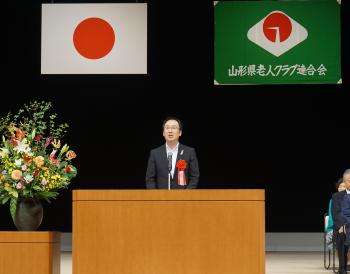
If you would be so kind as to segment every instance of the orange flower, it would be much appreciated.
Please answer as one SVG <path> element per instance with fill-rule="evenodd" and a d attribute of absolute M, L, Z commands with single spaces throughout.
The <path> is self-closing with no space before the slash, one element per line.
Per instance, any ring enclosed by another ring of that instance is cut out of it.
<path fill-rule="evenodd" d="M 77 155 L 76 154 L 74 151 L 71 150 L 67 152 L 66 155 L 67 159 L 70 160 L 76 158 Z"/>
<path fill-rule="evenodd" d="M 20 130 L 22 129 L 16 128 L 15 134 L 15 138 L 20 141 L 25 137 L 25 131 Z"/>
<path fill-rule="evenodd" d="M 11 174 L 11 177 L 15 180 L 19 180 L 22 176 L 22 172 L 19 170 L 13 170 Z"/>

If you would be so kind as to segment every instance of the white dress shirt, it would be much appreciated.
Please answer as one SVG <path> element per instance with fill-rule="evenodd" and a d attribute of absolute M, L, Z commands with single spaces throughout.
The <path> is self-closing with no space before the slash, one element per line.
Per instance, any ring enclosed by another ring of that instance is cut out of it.
<path fill-rule="evenodd" d="M 171 149 L 166 143 L 166 147 L 167 159 L 168 157 L 169 152 L 173 153 L 172 154 L 172 166 L 171 175 L 173 178 L 175 169 L 176 162 L 178 151 L 179 143 L 177 143 L 177 145 L 173 148 L 175 149 Z"/>

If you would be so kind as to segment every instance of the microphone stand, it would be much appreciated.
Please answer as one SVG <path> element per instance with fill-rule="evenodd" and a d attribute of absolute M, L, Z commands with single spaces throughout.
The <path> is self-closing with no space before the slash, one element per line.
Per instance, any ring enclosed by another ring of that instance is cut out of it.
<path fill-rule="evenodd" d="M 168 190 L 172 189 L 171 188 L 171 178 L 172 162 L 172 156 L 171 152 L 168 156 Z"/>
<path fill-rule="evenodd" d="M 170 188 L 171 180 L 171 172 L 170 170 L 168 177 L 168 190 L 172 189 Z"/>

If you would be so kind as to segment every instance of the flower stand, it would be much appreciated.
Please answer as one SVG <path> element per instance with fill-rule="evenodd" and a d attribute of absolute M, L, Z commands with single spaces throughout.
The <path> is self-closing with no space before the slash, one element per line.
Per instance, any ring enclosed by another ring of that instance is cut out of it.
<path fill-rule="evenodd" d="M 29 232 L 11 231 L 0 231 L 0 273 L 17 274 L 60 274 L 60 232 L 35 231 Z"/>

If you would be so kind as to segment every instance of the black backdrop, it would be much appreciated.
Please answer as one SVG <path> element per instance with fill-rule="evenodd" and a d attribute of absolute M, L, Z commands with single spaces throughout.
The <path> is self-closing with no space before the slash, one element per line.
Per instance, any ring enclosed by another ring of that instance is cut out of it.
<path fill-rule="evenodd" d="M 266 228 L 268 232 L 307 232 L 322 231 L 322 217 L 327 208 L 329 199 L 335 182 L 346 168 L 350 168 L 349 77 L 349 26 L 348 19 L 350 11 L 348 1 L 342 1 L 342 85 L 276 85 L 254 86 L 213 86 L 213 1 L 170 1 L 158 0 L 148 1 L 148 75 L 40 75 L 40 51 L 41 1 L 27 1 L 10 1 L 6 3 L 3 39 L 7 50 L 3 52 L 1 104 L 0 115 L 15 111 L 24 103 L 30 100 L 51 100 L 61 120 L 69 123 L 71 127 L 65 139 L 78 155 L 75 163 L 78 169 L 78 176 L 72 183 L 69 189 L 62 192 L 58 198 L 50 204 L 44 204 L 44 218 L 40 230 L 50 230 L 71 231 L 71 189 L 144 189 L 144 176 L 149 150 L 163 143 L 160 126 L 167 115 L 177 115 L 184 123 L 182 142 L 197 149 L 201 173 L 200 188 L 266 188 Z M 14 230 L 7 205 L 0 207 L 0 230 Z"/>

